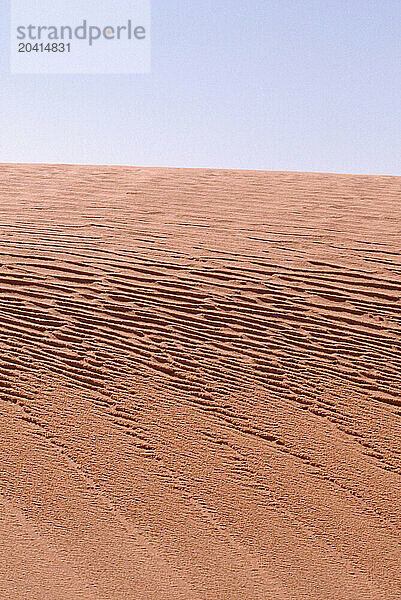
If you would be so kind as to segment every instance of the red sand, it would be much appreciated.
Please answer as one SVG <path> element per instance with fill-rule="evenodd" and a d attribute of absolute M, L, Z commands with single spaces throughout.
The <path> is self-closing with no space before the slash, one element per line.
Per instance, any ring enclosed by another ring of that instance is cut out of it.
<path fill-rule="evenodd" d="M 0 600 L 195 600 L 401 599 L 400 505 L 401 412 L 400 359 L 401 276 L 401 178 L 309 174 L 96 167 L 1 165 L 0 176 Z"/>

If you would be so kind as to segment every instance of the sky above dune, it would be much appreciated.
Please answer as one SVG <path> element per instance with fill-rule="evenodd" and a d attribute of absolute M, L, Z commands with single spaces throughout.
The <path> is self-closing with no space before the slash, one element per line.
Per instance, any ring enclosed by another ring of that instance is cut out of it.
<path fill-rule="evenodd" d="M 11 75 L 9 65 L 9 2 L 0 0 L 0 162 L 35 162 L 227 168 L 385 174 L 400 175 L 401 137 L 401 47 L 400 40 L 401 6 L 400 1 L 338 0 L 250 0 L 199 0 L 192 2 L 181 0 L 152 0 L 152 69 L 149 75 Z M 98 0 L 99 12 L 110 0 Z"/>

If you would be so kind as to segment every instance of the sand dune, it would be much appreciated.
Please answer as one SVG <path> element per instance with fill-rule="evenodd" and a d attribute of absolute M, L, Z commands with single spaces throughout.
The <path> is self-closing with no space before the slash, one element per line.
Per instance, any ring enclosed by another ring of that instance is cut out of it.
<path fill-rule="evenodd" d="M 122 600 L 282 600 L 396 600 L 401 598 L 401 449 L 400 436 L 401 414 L 401 178 L 392 177 L 100 167 L 1 165 L 0 176 L 0 600 Z"/>

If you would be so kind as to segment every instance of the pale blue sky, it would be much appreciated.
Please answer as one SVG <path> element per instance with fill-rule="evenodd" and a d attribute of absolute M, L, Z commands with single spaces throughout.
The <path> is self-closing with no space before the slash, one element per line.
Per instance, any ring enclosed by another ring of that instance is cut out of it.
<path fill-rule="evenodd" d="M 0 0 L 0 162 L 37 162 L 287 170 L 400 175 L 401 151 L 401 0 L 152 0 L 152 73 L 148 75 L 9 75 L 9 1 Z M 101 12 L 101 5 L 112 0 L 96 0 Z"/>

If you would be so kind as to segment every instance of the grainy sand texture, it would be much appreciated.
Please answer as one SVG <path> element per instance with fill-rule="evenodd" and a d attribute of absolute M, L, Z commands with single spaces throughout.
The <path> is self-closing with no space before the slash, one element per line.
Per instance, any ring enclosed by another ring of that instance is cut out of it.
<path fill-rule="evenodd" d="M 401 443 L 400 328 L 401 308 L 401 179 L 395 177 L 104 167 L 1 165 L 0 170 L 0 599 L 9 600 L 400 600 L 401 596 Z"/>

